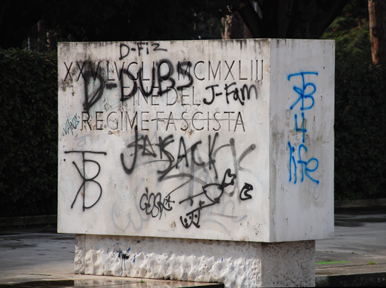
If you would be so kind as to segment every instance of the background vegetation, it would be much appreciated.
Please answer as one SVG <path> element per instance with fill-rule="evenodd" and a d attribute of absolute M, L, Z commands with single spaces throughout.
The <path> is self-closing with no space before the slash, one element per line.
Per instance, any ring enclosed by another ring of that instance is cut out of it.
<path fill-rule="evenodd" d="M 385 186 L 386 160 L 386 130 L 383 123 L 386 123 L 386 68 L 382 65 L 376 65 L 372 63 L 369 24 L 368 0 L 356 0 L 348 3 L 340 14 L 325 31 L 322 38 L 336 40 L 335 102 L 335 200 L 348 200 L 372 198 L 386 198 Z"/>
<path fill-rule="evenodd" d="M 0 132 L 0 147 L 1 151 L 0 164 L 0 216 L 18 216 L 56 213 L 57 173 L 57 63 L 55 53 L 45 53 L 13 49 L 8 50 L 0 50 L 0 75 L 1 79 L 0 92 Z"/>
<path fill-rule="evenodd" d="M 0 130 L 0 217 L 49 214 L 56 214 L 57 204 L 57 91 L 56 41 L 63 40 L 86 41 L 123 40 L 154 40 L 221 38 L 221 20 L 229 16 L 224 10 L 224 1 L 215 1 L 210 5 L 204 5 L 205 1 L 197 1 L 194 7 L 189 5 L 192 1 L 171 1 L 162 4 L 158 1 L 137 1 L 106 0 L 95 2 L 90 0 L 78 1 L 69 0 L 47 1 L 36 1 L 41 8 L 29 7 L 29 11 L 21 11 L 8 17 L 31 19 L 23 24 L 16 24 L 13 30 L 4 26 L 4 17 L 0 19 L 1 40 L 0 48 Z M 336 40 L 335 145 L 335 200 L 344 200 L 385 197 L 386 153 L 386 129 L 382 128 L 386 120 L 386 69 L 381 65 L 372 65 L 367 0 L 355 0 L 348 3 L 324 32 L 321 38 Z M 19 0 L 6 1 L 10 5 L 19 6 L 27 1 Z M 146 9 L 145 2 L 155 9 Z M 168 9 L 173 4 L 175 9 Z"/>

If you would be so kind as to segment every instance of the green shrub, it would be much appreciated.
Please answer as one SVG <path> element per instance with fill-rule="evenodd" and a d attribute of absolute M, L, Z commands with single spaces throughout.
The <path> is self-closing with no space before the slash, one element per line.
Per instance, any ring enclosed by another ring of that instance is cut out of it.
<path fill-rule="evenodd" d="M 1 117 L 0 128 L 0 147 L 1 151 L 0 166 L 0 216 L 18 216 L 56 213 L 57 191 L 57 65 L 56 54 L 51 54 L 12 49 L 6 51 L 0 49 L 0 75 L 1 79 L 0 92 L 0 113 Z"/>
<path fill-rule="evenodd" d="M 336 200 L 344 200 L 370 198 L 385 197 L 386 177 L 386 130 L 384 126 L 386 122 L 386 69 L 372 65 L 360 64 L 353 61 L 346 63 L 337 63 L 336 67 L 335 120 L 335 196 Z"/>

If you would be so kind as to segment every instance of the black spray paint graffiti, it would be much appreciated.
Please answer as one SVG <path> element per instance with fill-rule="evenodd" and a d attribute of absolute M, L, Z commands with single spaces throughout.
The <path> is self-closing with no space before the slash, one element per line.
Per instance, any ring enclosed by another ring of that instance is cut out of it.
<path fill-rule="evenodd" d="M 244 84 L 241 89 L 233 86 L 236 85 L 236 82 L 232 82 L 234 83 L 224 85 L 224 91 L 226 99 L 226 103 L 229 104 L 229 96 L 231 96 L 231 100 L 232 99 L 237 102 L 237 101 L 242 105 L 244 105 L 245 101 L 251 99 L 251 95 L 254 94 L 256 100 L 257 98 L 258 100 L 258 94 L 256 86 L 252 84 L 252 85 L 248 86 L 247 84 Z M 223 92 L 218 92 L 216 91 L 218 86 L 220 85 L 210 85 L 205 88 L 205 90 L 211 89 L 209 90 L 213 93 L 211 93 L 211 98 L 207 98 L 211 100 L 204 99 L 203 102 L 208 105 L 211 105 L 217 97 L 224 95 Z"/>
<path fill-rule="evenodd" d="M 84 74 L 84 97 L 83 109 L 87 111 L 102 98 L 104 90 L 105 84 L 104 78 L 98 73 L 96 71 L 95 76 L 92 71 L 86 71 Z M 93 83 L 95 83 L 96 79 L 98 79 L 99 83 L 99 87 L 98 85 L 96 89 L 91 89 L 94 85 L 95 84 L 90 85 L 90 80 L 93 79 Z M 98 66 L 97 71 L 99 67 L 99 63 L 98 62 Z"/>
<path fill-rule="evenodd" d="M 193 85 L 193 77 L 190 72 L 192 64 L 190 61 L 177 62 L 175 66 L 168 59 L 163 59 L 156 63 L 154 61 L 151 71 L 152 78 L 147 80 L 144 76 L 144 70 L 143 63 L 137 71 L 136 76 L 129 70 L 131 64 L 137 62 L 132 62 L 126 69 L 124 68 L 125 62 L 123 62 L 122 67 L 118 68 L 116 63 L 114 62 L 116 73 L 118 77 L 122 102 L 132 98 L 139 90 L 145 98 L 153 95 L 154 88 L 158 89 L 157 95 L 162 96 L 172 90 L 180 91 Z M 101 60 L 93 66 L 89 60 L 84 62 L 75 62 L 79 72 L 76 82 L 82 77 L 84 80 L 84 99 L 83 108 L 86 112 L 101 99 L 105 89 L 112 89 L 117 87 L 118 85 L 112 82 L 114 79 L 109 79 L 109 62 L 107 62 L 106 77 L 102 76 Z M 68 75 L 72 79 L 70 71 L 73 64 L 72 61 L 69 66 L 65 63 L 67 73 L 64 80 L 66 80 Z M 145 81 L 152 81 L 149 88 Z M 182 83 L 177 86 L 177 82 Z M 177 72 L 175 76 L 175 68 Z"/>
<path fill-rule="evenodd" d="M 195 207 L 196 208 L 187 213 L 185 217 L 180 216 L 180 221 L 185 228 L 189 228 L 193 224 L 195 227 L 200 228 L 199 222 L 200 220 L 200 211 L 203 209 L 220 203 L 220 198 L 224 195 L 225 189 L 229 186 L 234 186 L 236 177 L 236 174 L 231 174 L 231 169 L 227 169 L 225 173 L 222 181 L 220 184 L 216 183 L 212 183 L 202 186 L 202 192 L 195 194 L 184 199 L 179 202 L 180 206 L 184 202 L 188 201 L 191 207 Z M 171 200 L 170 192 L 162 201 L 162 195 L 159 191 L 157 194 L 151 193 L 149 194 L 147 187 L 146 192 L 141 196 L 139 205 L 141 210 L 153 218 L 159 217 L 160 220 L 164 211 L 170 211 L 174 208 L 170 205 L 176 202 Z M 252 196 L 247 192 L 253 190 L 253 186 L 247 183 L 245 183 L 239 195 L 241 201 L 252 199 Z"/>
<path fill-rule="evenodd" d="M 100 184 L 100 183 L 95 180 L 98 176 L 100 173 L 101 169 L 100 165 L 97 161 L 89 159 L 86 159 L 86 154 L 99 154 L 106 155 L 108 154 L 104 152 L 86 151 L 65 151 L 66 154 L 71 153 L 78 153 L 82 154 L 82 161 L 83 167 L 82 171 L 79 169 L 78 165 L 74 162 L 72 162 L 79 174 L 83 181 L 77 192 L 75 197 L 72 203 L 71 207 L 72 209 L 77 199 L 79 194 L 83 187 L 82 197 L 83 195 L 83 212 L 86 209 L 92 208 L 95 204 L 97 204 L 100 199 L 102 195 L 102 188 Z M 99 195 L 97 199 L 91 205 L 87 206 L 86 205 L 86 184 L 87 182 L 91 182 L 95 184 L 96 184 L 99 189 Z M 93 163 L 97 166 L 97 170 L 96 174 L 92 177 L 88 178 L 86 178 L 86 163 Z"/>
<path fill-rule="evenodd" d="M 195 227 L 200 228 L 199 224 L 201 211 L 204 209 L 220 203 L 220 200 L 224 194 L 226 187 L 235 185 L 234 180 L 236 179 L 236 175 L 231 173 L 231 169 L 227 169 L 222 180 L 221 184 L 213 183 L 202 186 L 202 192 L 189 197 L 179 202 L 181 204 L 186 201 L 189 201 L 190 207 L 196 207 L 189 212 L 183 217 L 180 217 L 180 220 L 183 226 L 188 229 L 193 224 Z M 240 200 L 244 201 L 252 198 L 252 196 L 247 192 L 253 190 L 253 186 L 247 183 L 245 183 L 240 193 Z M 197 203 L 195 205 L 194 199 Z"/>
<path fill-rule="evenodd" d="M 153 194 L 155 193 L 150 193 L 150 196 L 148 190 L 146 187 L 146 192 L 141 196 L 139 205 L 141 210 L 144 211 L 148 215 L 149 215 L 154 218 L 159 216 L 160 220 L 161 218 L 164 210 L 167 211 L 171 211 L 172 209 L 171 203 L 175 203 L 175 201 L 171 201 L 170 196 L 171 195 L 167 195 L 162 201 L 162 197 L 161 193 Z"/>
<path fill-rule="evenodd" d="M 245 183 L 241 191 L 240 192 L 240 196 L 239 194 L 240 200 L 244 201 L 247 200 L 252 199 L 252 197 L 248 192 L 252 190 L 253 190 L 253 186 L 251 184 Z"/>
<path fill-rule="evenodd" d="M 230 139 L 229 143 L 218 147 L 217 139 L 219 134 L 217 132 L 214 136 L 208 135 L 207 163 L 197 157 L 199 146 L 203 144 L 201 140 L 196 142 L 188 148 L 186 144 L 183 136 L 180 137 L 177 155 L 175 157 L 166 147 L 175 141 L 173 133 L 163 138 L 159 135 L 157 143 L 152 143 L 147 135 L 140 135 L 138 132 L 137 127 L 135 127 L 135 140 L 126 146 L 127 150 L 120 155 L 121 159 L 121 163 L 124 170 L 128 175 L 132 174 L 136 167 L 137 161 L 139 157 L 150 157 L 149 164 L 157 162 L 164 163 L 166 167 L 156 171 L 160 175 L 157 181 L 161 181 L 173 178 L 184 178 L 186 177 L 192 180 L 196 177 L 192 174 L 185 173 L 174 175 L 169 175 L 173 169 L 178 169 L 179 164 L 183 162 L 187 168 L 192 165 L 211 170 L 213 169 L 215 174 L 215 179 L 218 179 L 218 175 L 216 165 L 215 156 L 219 150 L 226 148 L 230 148 L 233 157 L 236 165 L 238 167 L 243 159 L 256 148 L 254 144 L 249 145 L 236 160 L 236 151 L 235 142 L 233 138 Z M 131 156 L 131 165 L 128 165 L 127 155 Z"/>
<path fill-rule="evenodd" d="M 147 42 L 137 42 L 136 45 L 129 46 L 129 45 L 124 44 L 120 44 L 120 56 L 119 60 L 121 60 L 129 56 L 129 54 L 133 52 L 137 52 L 140 58 L 141 54 L 145 52 L 147 56 L 148 55 L 152 52 L 162 51 L 167 52 L 167 49 L 161 47 L 160 43 L 154 42 L 151 43 Z M 143 51 L 143 52 L 140 51 L 144 50 Z"/>
<path fill-rule="evenodd" d="M 158 141 L 155 143 L 150 140 L 148 135 L 141 135 L 136 128 L 135 133 L 135 139 L 127 145 L 125 151 L 121 155 L 121 162 L 123 170 L 129 175 L 133 173 L 138 165 L 154 165 L 158 162 L 165 165 L 157 170 L 158 177 L 158 181 L 164 181 L 170 179 L 177 178 L 184 179 L 183 183 L 177 187 L 172 189 L 162 200 L 162 193 L 149 193 L 148 189 L 141 197 L 139 205 L 141 210 L 153 218 L 159 217 L 160 219 L 165 211 L 171 211 L 175 202 L 171 200 L 171 194 L 175 192 L 192 181 L 202 183 L 202 192 L 182 200 L 179 204 L 189 200 L 193 206 L 193 198 L 199 197 L 204 198 L 199 200 L 195 199 L 198 206 L 191 210 L 181 222 L 185 228 L 189 228 L 193 224 L 199 229 L 199 219 L 201 210 L 219 203 L 220 198 L 222 197 L 226 188 L 231 191 L 225 192 L 230 198 L 238 187 L 234 186 L 238 171 L 242 171 L 241 163 L 245 157 L 249 154 L 256 148 L 253 144 L 249 146 L 237 157 L 236 146 L 233 138 L 230 139 L 228 144 L 218 145 L 218 140 L 219 134 L 212 135 L 208 135 L 207 161 L 203 161 L 199 151 L 203 141 L 198 141 L 194 143 L 190 147 L 186 145 L 184 137 L 180 137 L 179 142 L 179 148 L 175 150 L 176 155 L 169 151 L 168 146 L 175 141 L 173 133 L 165 138 L 158 137 Z M 227 148 L 231 151 L 233 162 L 236 172 L 231 174 L 231 169 L 227 170 L 224 175 L 222 181 L 218 181 L 218 174 L 216 164 L 216 156 L 219 151 Z M 195 176 L 201 169 L 208 173 L 208 169 L 213 171 L 216 181 L 210 184 L 206 184 Z M 239 193 L 239 198 L 242 202 L 253 198 L 249 193 L 253 188 L 252 184 L 244 183 L 244 185 Z M 182 166 L 185 168 L 191 168 L 190 172 L 181 172 L 179 168 Z"/>
<path fill-rule="evenodd" d="M 163 59 L 157 63 L 153 63 L 153 66 L 151 70 L 151 79 L 145 79 L 144 78 L 143 66 L 138 70 L 136 78 L 128 69 L 126 70 L 120 69 L 119 73 L 120 77 L 119 77 L 121 93 L 121 101 L 127 100 L 134 96 L 139 88 L 139 90 L 145 98 L 153 95 L 154 88 L 158 88 L 157 96 L 161 96 L 175 89 L 180 91 L 193 85 L 193 78 L 190 72 L 190 68 L 192 65 L 190 61 L 178 62 L 176 66 L 178 74 L 188 78 L 186 83 L 182 85 L 176 85 L 177 81 L 173 75 L 174 73 L 174 65 L 168 59 Z M 131 85 L 125 86 L 124 79 L 121 75 L 125 75 L 133 82 Z M 151 80 L 151 86 L 145 89 L 145 80 Z M 125 94 L 125 89 L 130 89 L 129 93 Z"/>
<path fill-rule="evenodd" d="M 214 205 L 220 203 L 220 198 L 223 196 L 225 188 L 231 185 L 233 186 L 236 175 L 231 173 L 231 169 L 227 169 L 222 180 L 221 184 L 213 183 L 202 186 L 202 192 L 195 195 L 189 197 L 179 202 L 179 205 L 186 201 L 190 201 L 190 206 L 194 206 L 194 199 L 197 203 L 196 208 L 186 214 L 186 217 L 180 217 L 180 221 L 185 228 L 189 228 L 192 224 L 198 228 L 200 228 L 199 222 L 200 220 L 200 211 L 203 209 Z"/>
<path fill-rule="evenodd" d="M 94 64 L 90 61 L 78 62 L 64 63 L 67 72 L 65 76 L 64 81 L 68 78 L 72 80 L 71 68 L 78 71 L 78 76 L 73 78 L 77 81 L 82 77 L 84 81 L 84 97 L 83 108 L 87 113 L 94 105 L 100 101 L 104 93 L 105 89 L 113 89 L 118 87 L 116 80 L 119 84 L 120 101 L 124 102 L 132 98 L 136 95 L 142 94 L 143 99 L 155 96 L 160 97 L 173 91 L 172 96 L 178 92 L 193 86 L 195 80 L 202 81 L 206 80 L 205 76 L 202 78 L 197 75 L 196 68 L 198 64 L 205 64 L 202 60 L 194 64 L 190 61 L 177 61 L 174 65 L 170 59 L 161 59 L 160 61 L 151 63 L 150 67 L 146 67 L 143 62 L 131 62 L 125 66 L 125 62 L 118 64 L 114 61 L 115 72 L 117 79 L 111 77 L 111 69 L 109 60 L 104 64 L 100 61 Z M 225 98 L 227 105 L 232 100 L 242 105 L 248 100 L 258 98 L 258 90 L 255 84 L 243 84 L 238 87 L 236 81 L 229 84 L 225 84 L 223 88 L 219 88 L 218 84 L 209 85 L 205 87 L 206 95 L 203 99 L 203 104 L 210 105 L 218 98 Z M 221 66 L 225 66 L 228 71 L 225 76 L 225 81 L 228 77 L 236 80 L 232 70 L 235 59 L 229 65 L 225 59 L 224 62 L 219 61 L 214 73 L 210 60 L 208 63 L 208 81 L 213 77 L 212 81 L 215 81 L 217 76 L 221 80 Z M 248 80 L 248 78 L 244 78 L 239 75 L 239 80 Z M 241 60 L 239 60 L 239 69 L 241 72 Z M 251 62 L 251 72 L 253 69 L 253 62 Z"/>
<path fill-rule="evenodd" d="M 84 101 L 83 106 L 84 110 L 88 111 L 92 106 L 100 100 L 103 94 L 104 88 L 113 88 L 108 85 L 105 85 L 105 81 L 101 74 L 101 62 L 95 65 L 95 68 L 92 67 L 91 61 L 86 61 L 82 63 L 80 62 L 75 62 L 79 72 L 78 76 L 75 81 L 79 81 L 80 77 L 82 76 L 84 80 Z M 70 72 L 73 62 L 71 62 L 69 66 L 65 63 L 64 63 L 67 70 L 66 76 L 65 76 L 64 80 L 65 82 L 68 76 L 72 80 L 71 72 Z M 90 87 L 94 86 L 97 79 L 99 83 L 96 89 L 90 89 Z M 91 80 L 94 82 L 90 85 Z"/>

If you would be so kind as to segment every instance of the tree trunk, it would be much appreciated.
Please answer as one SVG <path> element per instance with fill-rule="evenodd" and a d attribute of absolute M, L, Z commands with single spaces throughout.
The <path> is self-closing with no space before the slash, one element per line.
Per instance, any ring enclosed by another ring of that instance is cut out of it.
<path fill-rule="evenodd" d="M 222 19 L 222 39 L 238 39 L 251 38 L 252 36 L 248 28 L 245 24 L 238 11 L 235 11 L 228 15 L 225 15 Z"/>
<path fill-rule="evenodd" d="M 343 9 L 349 0 L 262 0 L 256 1 L 240 0 L 236 2 L 239 3 L 229 7 L 232 12 L 237 11 L 248 28 L 252 37 L 259 38 L 298 38 L 313 39 L 321 37 L 323 32 Z"/>
<path fill-rule="evenodd" d="M 386 61 L 386 3 L 382 0 L 368 0 L 369 20 L 369 26 L 371 46 L 372 60 L 374 64 L 380 64 Z"/>

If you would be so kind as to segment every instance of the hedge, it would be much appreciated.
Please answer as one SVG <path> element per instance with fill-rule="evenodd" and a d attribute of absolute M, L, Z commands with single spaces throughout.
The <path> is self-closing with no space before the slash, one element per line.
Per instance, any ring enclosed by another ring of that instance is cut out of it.
<path fill-rule="evenodd" d="M 57 192 L 57 64 L 56 55 L 12 49 L 5 51 L 0 49 L 0 113 L 1 117 L 0 128 L 0 147 L 1 151 L 0 166 L 0 217 L 7 216 L 19 216 L 49 214 L 56 214 Z"/>
<path fill-rule="evenodd" d="M 0 113 L 1 117 L 0 128 L 0 146 L 1 150 L 0 167 L 0 217 L 55 214 L 57 207 L 57 61 L 55 53 L 47 54 L 14 49 L 9 51 L 0 50 L 0 74 L 1 78 L 0 93 Z M 336 63 L 335 122 L 335 199 L 340 200 L 385 197 L 386 176 L 386 130 L 383 126 L 386 121 L 386 69 L 361 63 Z"/>
<path fill-rule="evenodd" d="M 386 69 L 369 64 L 350 62 L 348 63 L 338 63 L 336 67 L 335 114 L 335 200 L 347 200 L 371 198 L 386 198 L 386 131 L 385 127 L 386 119 Z"/>

